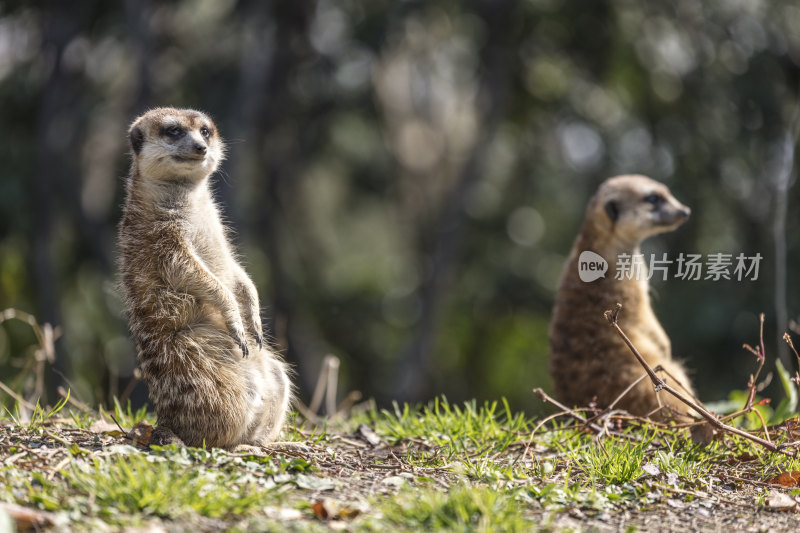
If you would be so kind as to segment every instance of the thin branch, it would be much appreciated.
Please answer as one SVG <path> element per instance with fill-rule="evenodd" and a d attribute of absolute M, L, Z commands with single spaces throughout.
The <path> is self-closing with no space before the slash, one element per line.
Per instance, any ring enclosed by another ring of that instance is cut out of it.
<path fill-rule="evenodd" d="M 338 369 L 339 360 L 333 354 L 329 354 L 324 357 L 312 397 L 307 409 L 312 413 L 318 414 L 322 404 L 325 393 L 330 383 L 329 373 L 334 366 Z M 330 416 L 332 412 L 326 413 Z"/>
<path fill-rule="evenodd" d="M 304 403 L 296 398 L 293 402 L 294 407 L 299 413 L 302 416 L 313 426 L 318 425 L 321 421 L 320 417 L 319 417 L 307 407 L 303 404 Z"/>
<path fill-rule="evenodd" d="M 795 355 L 798 361 L 799 366 L 800 364 L 800 354 L 798 354 L 798 352 L 795 348 L 789 334 L 785 332 L 783 336 L 783 338 L 787 343 Z"/>
<path fill-rule="evenodd" d="M 35 406 L 20 396 L 7 386 L 0 380 L 0 387 L 3 391 L 14 399 L 20 404 L 27 409 L 31 410 L 35 409 Z"/>
<path fill-rule="evenodd" d="M 338 357 L 330 355 L 326 357 L 326 359 L 328 365 L 327 380 L 325 399 L 326 414 L 330 417 L 337 415 L 336 396 L 338 385 L 338 381 L 340 361 Z"/>
<path fill-rule="evenodd" d="M 742 409 L 734 413 L 718 418 L 721 421 L 731 420 L 748 413 L 754 412 L 759 419 L 767 441 L 771 441 L 767 424 L 758 410 L 754 409 L 754 403 L 756 394 L 759 389 L 757 382 L 766 360 L 763 335 L 765 315 L 762 312 L 759 316 L 760 322 L 760 340 L 759 344 L 755 349 L 747 344 L 743 344 L 743 348 L 749 351 L 755 355 L 759 363 L 755 373 L 750 375 L 747 387 L 749 391 L 747 401 Z"/>
<path fill-rule="evenodd" d="M 621 399 L 625 396 L 637 385 L 643 380 L 647 378 L 647 374 L 643 374 L 638 378 L 631 383 L 616 399 L 609 404 L 608 409 L 612 410 Z"/>
<path fill-rule="evenodd" d="M 129 381 L 125 389 L 119 398 L 119 403 L 122 404 L 126 402 L 140 380 L 140 375 L 136 371 L 133 376 Z"/>
<path fill-rule="evenodd" d="M 653 383 L 656 393 L 663 389 L 691 408 L 704 418 L 713 426 L 719 430 L 735 434 L 759 444 L 772 452 L 780 453 L 794 458 L 797 453 L 791 453 L 785 449 L 786 445 L 776 445 L 771 442 L 729 425 L 723 423 L 712 413 L 670 386 L 654 372 L 618 324 L 618 316 L 623 304 L 617 303 L 615 309 L 605 311 L 604 316 L 620 336 L 647 373 Z"/>
<path fill-rule="evenodd" d="M 589 428 L 596 432 L 600 432 L 602 428 L 596 424 L 588 423 L 587 419 L 574 410 L 567 407 L 548 395 L 541 388 L 537 388 L 532 391 L 545 403 L 550 403 L 558 408 L 565 414 L 584 424 L 587 424 Z"/>
<path fill-rule="evenodd" d="M 563 415 L 567 415 L 582 423 L 589 429 L 595 433 L 600 434 L 607 432 L 606 428 L 592 422 L 595 417 L 588 419 L 579 414 L 576 410 L 567 407 L 548 395 L 541 388 L 537 388 L 532 391 L 543 401 L 549 403 L 561 409 Z M 631 440 L 640 440 L 633 436 L 616 432 L 609 432 L 610 434 Z M 531 440 L 537 429 L 542 425 L 541 423 L 531 432 Z"/>
<path fill-rule="evenodd" d="M 65 398 L 69 403 L 77 408 L 81 411 L 85 413 L 91 412 L 92 410 L 89 406 L 74 397 L 74 394 L 68 394 L 68 391 L 62 386 L 58 386 L 57 389 L 58 394 L 63 398 Z"/>
<path fill-rule="evenodd" d="M 800 355 L 794 346 L 791 337 L 786 331 L 782 337 L 789 346 L 795 355 L 798 361 L 798 371 L 796 371 L 794 380 L 800 387 Z"/>

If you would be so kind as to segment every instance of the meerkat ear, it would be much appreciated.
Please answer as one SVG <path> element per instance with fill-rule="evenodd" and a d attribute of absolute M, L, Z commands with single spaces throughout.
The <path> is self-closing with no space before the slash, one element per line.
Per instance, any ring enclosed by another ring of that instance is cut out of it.
<path fill-rule="evenodd" d="M 605 210 L 612 222 L 616 222 L 619 216 L 619 209 L 617 204 L 615 200 L 608 200 L 605 205 Z"/>
<path fill-rule="evenodd" d="M 135 154 L 139 154 L 141 150 L 144 140 L 144 135 L 142 131 L 139 127 L 135 127 L 130 130 L 129 138 L 131 146 Z"/>

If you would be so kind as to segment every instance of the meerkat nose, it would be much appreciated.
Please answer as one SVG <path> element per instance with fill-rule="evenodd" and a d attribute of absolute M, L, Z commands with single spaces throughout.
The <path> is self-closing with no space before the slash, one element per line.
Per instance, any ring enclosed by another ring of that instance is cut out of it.
<path fill-rule="evenodd" d="M 691 212 L 691 208 L 683 206 L 685 207 L 681 208 L 678 212 L 679 217 L 684 218 L 688 218 Z"/>
<path fill-rule="evenodd" d="M 207 148 L 205 145 L 195 142 L 193 146 L 195 152 L 199 154 L 204 154 L 207 152 Z"/>

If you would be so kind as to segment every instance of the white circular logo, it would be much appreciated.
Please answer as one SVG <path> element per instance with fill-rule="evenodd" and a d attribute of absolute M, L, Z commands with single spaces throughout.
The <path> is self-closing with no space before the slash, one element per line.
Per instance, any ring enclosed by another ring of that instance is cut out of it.
<path fill-rule="evenodd" d="M 600 278 L 604 278 L 608 268 L 608 264 L 604 258 L 595 252 L 589 251 L 584 251 L 579 255 L 578 266 L 578 272 L 580 279 L 584 282 L 592 282 Z"/>

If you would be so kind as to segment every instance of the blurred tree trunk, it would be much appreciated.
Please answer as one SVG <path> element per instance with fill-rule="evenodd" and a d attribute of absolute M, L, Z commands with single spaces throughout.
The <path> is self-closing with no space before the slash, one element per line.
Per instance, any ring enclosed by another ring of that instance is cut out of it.
<path fill-rule="evenodd" d="M 247 29 L 255 39 L 244 54 L 241 72 L 238 103 L 241 107 L 240 126 L 248 141 L 247 149 L 255 154 L 252 168 L 261 171 L 265 181 L 259 188 L 255 233 L 262 234 L 269 262 L 273 300 L 267 321 L 287 360 L 295 366 L 301 390 L 307 394 L 313 387 L 315 378 L 311 373 L 317 359 L 310 346 L 310 330 L 303 323 L 297 292 L 292 278 L 286 271 L 285 242 L 288 227 L 284 206 L 294 204 L 289 197 L 293 190 L 291 183 L 305 157 L 303 147 L 299 146 L 298 133 L 304 119 L 293 106 L 290 90 L 290 75 L 308 52 L 307 35 L 315 9 L 315 1 L 281 1 L 270 4 L 256 1 L 246 2 L 243 11 Z M 262 29 L 270 18 L 273 22 L 269 32 Z"/>
<path fill-rule="evenodd" d="M 58 212 L 58 197 L 79 197 L 78 158 L 74 155 L 80 152 L 76 142 L 80 126 L 80 100 L 83 93 L 76 74 L 68 71 L 63 64 L 62 58 L 65 48 L 80 32 L 82 11 L 62 2 L 52 1 L 45 4 L 42 9 L 42 53 L 49 63 L 50 67 L 42 94 L 37 121 L 36 160 L 31 185 L 32 189 L 33 237 L 33 268 L 38 308 L 38 320 L 58 326 L 61 322 L 60 306 L 59 274 L 53 251 L 53 231 Z M 63 377 L 67 370 L 60 343 L 56 343 L 56 355 L 54 366 L 56 373 Z M 47 398 L 41 398 L 42 404 L 46 406 Z"/>
<path fill-rule="evenodd" d="M 785 368 L 791 372 L 793 361 L 788 346 L 782 339 L 788 327 L 789 317 L 787 299 L 787 258 L 786 225 L 788 202 L 788 195 L 792 182 L 795 157 L 795 148 L 798 137 L 798 121 L 797 116 L 791 125 L 791 131 L 786 131 L 783 137 L 778 143 L 778 161 L 775 175 L 772 181 L 774 203 L 773 228 L 773 233 L 775 260 L 775 272 L 774 293 L 776 317 L 776 337 L 778 357 Z"/>
<path fill-rule="evenodd" d="M 153 94 L 152 81 L 150 74 L 150 65 L 155 57 L 155 47 L 153 34 L 150 25 L 150 19 L 153 12 L 151 0 L 124 0 L 124 12 L 133 49 L 137 59 L 136 91 L 132 104 L 132 116 L 137 116 L 145 111 L 152 103 Z"/>
<path fill-rule="evenodd" d="M 508 96 L 511 67 L 511 60 L 514 56 L 512 32 L 517 0 L 479 1 L 476 10 L 485 23 L 487 38 L 480 55 L 481 70 L 479 104 L 484 106 L 480 115 L 481 132 L 457 180 L 443 201 L 438 219 L 430 232 L 435 238 L 430 253 L 432 269 L 420 288 L 421 313 L 417 328 L 401 361 L 393 397 L 402 401 L 417 402 L 428 398 L 432 395 L 430 374 L 442 301 L 454 268 L 465 224 L 465 204 L 482 175 L 487 150 L 503 117 Z"/>
<path fill-rule="evenodd" d="M 254 171 L 256 154 L 259 150 L 259 142 L 264 133 L 259 124 L 259 118 L 263 112 L 264 102 L 266 98 L 268 81 L 275 55 L 275 21 L 271 18 L 267 2 L 248 0 L 240 2 L 241 31 L 243 47 L 239 69 L 236 97 L 230 100 L 227 113 L 228 123 L 223 130 L 229 138 L 240 141 L 230 147 L 230 174 L 235 183 L 239 180 L 243 185 L 252 186 L 244 183 L 245 173 Z M 224 204 L 230 206 L 236 205 L 234 186 L 218 188 Z M 234 227 L 241 227 L 244 221 L 243 213 L 237 209 L 229 209 L 226 214 Z"/>
<path fill-rule="evenodd" d="M 156 56 L 156 45 L 150 22 L 153 11 L 153 3 L 149 0 L 125 0 L 123 13 L 126 21 L 127 32 L 135 58 L 136 65 L 135 88 L 127 112 L 128 120 L 132 122 L 134 118 L 145 112 L 153 103 L 153 86 L 150 66 Z M 124 391 L 121 400 L 130 399 L 134 405 L 141 405 L 147 402 L 148 398 L 146 386 L 137 386 L 141 379 L 135 375 L 122 381 L 119 385 L 119 389 Z M 128 147 L 127 137 L 124 147 Z M 134 346 L 133 353 L 137 352 Z"/>

